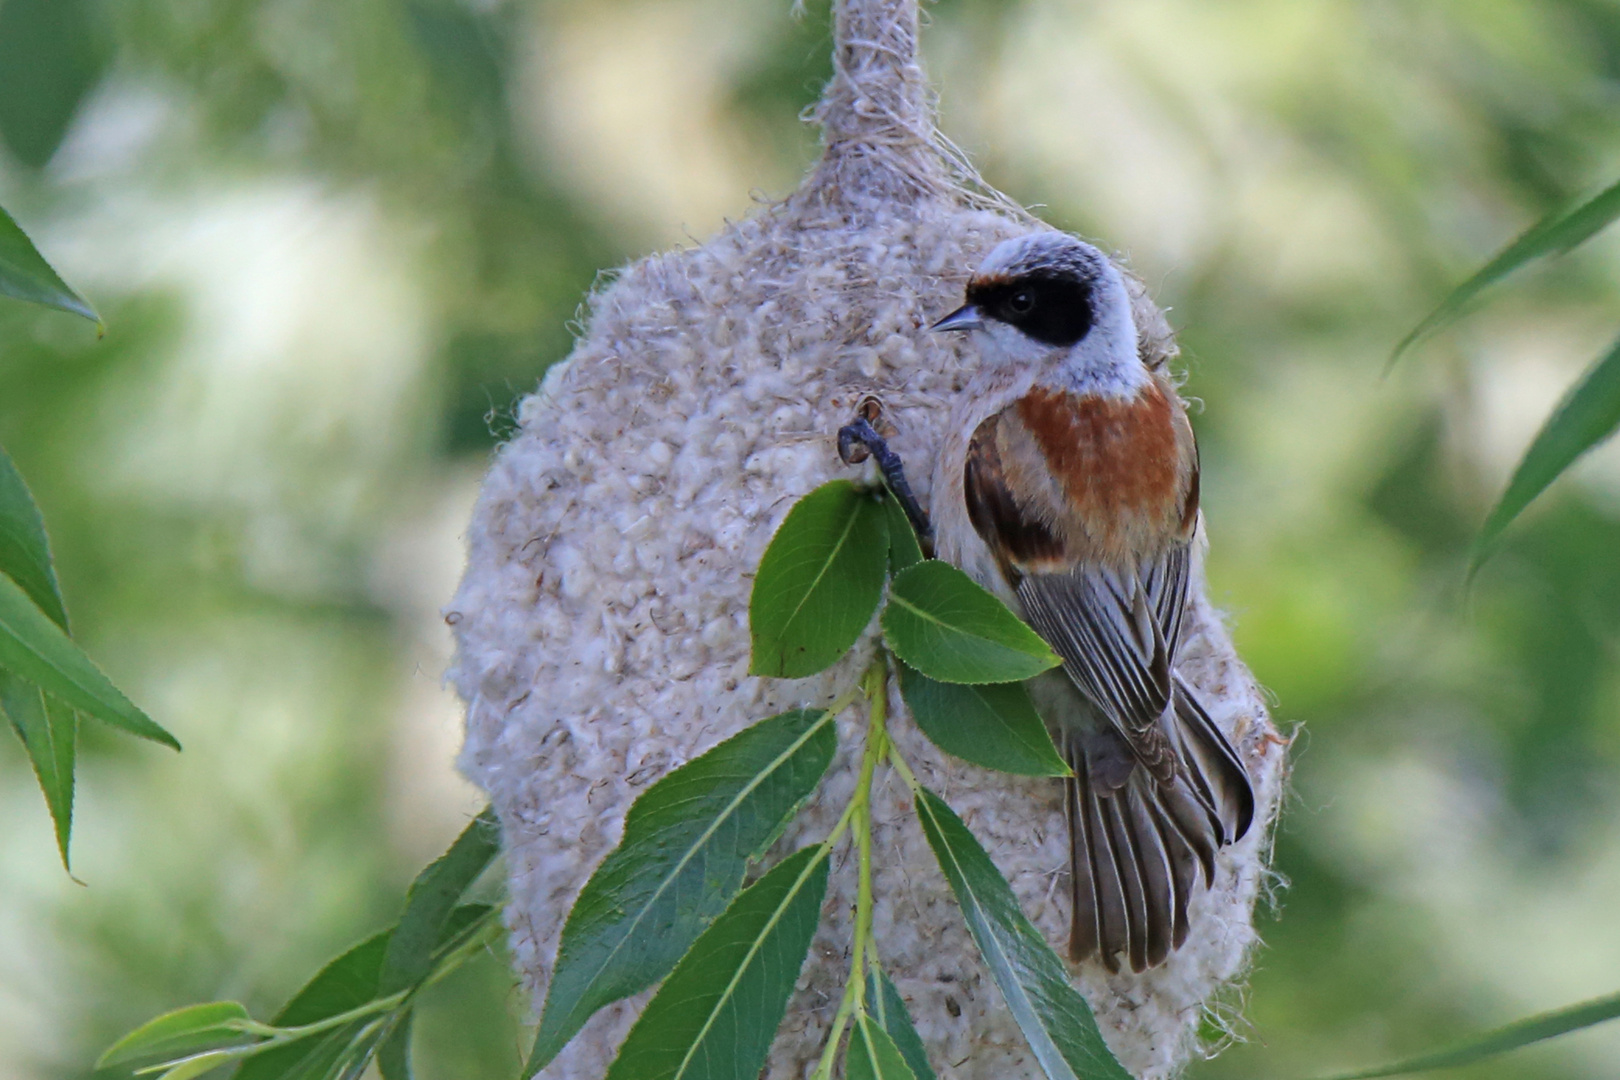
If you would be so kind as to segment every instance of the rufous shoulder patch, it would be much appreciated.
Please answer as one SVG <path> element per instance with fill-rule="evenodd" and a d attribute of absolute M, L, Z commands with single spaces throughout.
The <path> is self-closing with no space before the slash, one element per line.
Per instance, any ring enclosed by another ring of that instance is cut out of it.
<path fill-rule="evenodd" d="M 1013 406 L 1018 420 L 1027 429 L 1065 493 L 1070 512 L 1101 553 L 1124 555 L 1135 549 L 1182 538 L 1188 499 L 1196 470 L 1196 452 L 1180 408 L 1154 380 L 1131 400 L 1077 394 L 1037 387 Z"/>

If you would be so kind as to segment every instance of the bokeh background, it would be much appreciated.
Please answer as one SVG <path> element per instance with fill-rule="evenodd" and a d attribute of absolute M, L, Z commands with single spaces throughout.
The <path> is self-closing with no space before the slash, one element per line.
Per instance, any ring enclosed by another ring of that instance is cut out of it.
<path fill-rule="evenodd" d="M 569 346 L 579 301 L 604 268 L 703 236 L 794 186 L 817 145 L 799 116 L 829 73 L 827 0 L 794 17 L 782 0 L 0 0 L 0 199 L 106 319 L 106 337 L 66 316 L 0 302 L 0 434 L 45 510 L 78 634 L 119 685 L 187 745 L 181 756 L 89 726 L 84 734 L 73 881 L 59 867 L 44 806 L 18 746 L 0 742 L 0 1079 L 78 1077 L 114 1037 L 157 1012 L 199 999 L 238 998 L 266 1016 L 326 959 L 395 916 L 404 886 L 482 803 L 454 771 L 459 711 L 440 681 L 449 643 L 439 612 L 460 572 L 460 529 L 515 402 Z M 1416 1051 L 1469 1031 L 1620 987 L 1620 449 L 1600 449 L 1536 505 L 1468 593 L 1461 588 L 1468 539 L 1557 395 L 1619 330 L 1620 249 L 1609 239 L 1519 279 L 1490 306 L 1380 379 L 1391 346 L 1457 280 L 1539 215 L 1620 175 L 1620 5 L 1611 0 L 939 0 L 924 38 L 946 128 L 999 188 L 1126 256 L 1180 326 L 1204 453 L 1212 587 L 1284 723 L 1298 724 L 1294 788 L 1276 844 L 1282 887 L 1242 1007 L 1244 1043 L 1191 1072 L 1196 1079 L 1303 1077 Z M 523 1050 L 525 1005 L 494 954 L 439 986 L 418 1029 L 419 1074 L 430 1080 L 511 1078 Z M 1615 1077 L 1620 1030 L 1598 1029 L 1457 1073 L 1470 1079 Z"/>

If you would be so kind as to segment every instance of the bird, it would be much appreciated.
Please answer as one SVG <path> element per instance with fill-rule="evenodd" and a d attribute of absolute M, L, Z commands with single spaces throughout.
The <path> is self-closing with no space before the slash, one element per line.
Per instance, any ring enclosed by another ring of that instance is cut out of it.
<path fill-rule="evenodd" d="M 1178 671 L 1195 545 L 1202 538 L 1198 446 L 1183 402 L 1163 365 L 1143 349 L 1124 275 L 1102 250 L 1055 229 L 1004 240 L 990 252 L 966 284 L 965 304 L 935 323 L 932 330 L 967 334 L 979 363 L 958 397 L 934 471 L 930 511 L 935 552 L 1007 602 L 1061 657 L 1061 667 L 1028 683 L 1032 699 L 1054 732 L 1073 775 L 1063 780 L 1070 844 L 1070 960 L 1100 959 L 1110 972 L 1141 972 L 1162 964 L 1188 938 L 1190 898 L 1214 882 L 1217 851 L 1247 834 L 1255 815 L 1254 787 L 1239 755 Z"/>

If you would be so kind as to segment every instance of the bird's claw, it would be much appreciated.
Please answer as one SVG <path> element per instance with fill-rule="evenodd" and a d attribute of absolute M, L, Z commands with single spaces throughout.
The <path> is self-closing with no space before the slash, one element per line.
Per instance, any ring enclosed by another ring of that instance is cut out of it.
<path fill-rule="evenodd" d="M 925 551 L 932 553 L 933 537 L 931 522 L 912 491 L 899 455 L 892 451 L 875 426 L 881 419 L 881 406 L 875 398 L 869 397 L 860 402 L 855 420 L 841 428 L 838 433 L 838 449 L 840 457 L 846 464 L 858 464 L 874 456 L 886 485 L 903 510 L 919 538 Z"/>

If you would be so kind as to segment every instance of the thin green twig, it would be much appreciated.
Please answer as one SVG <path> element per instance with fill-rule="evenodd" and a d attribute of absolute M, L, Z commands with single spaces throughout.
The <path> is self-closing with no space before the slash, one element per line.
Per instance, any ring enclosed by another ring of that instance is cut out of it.
<path fill-rule="evenodd" d="M 845 825 L 854 826 L 857 852 L 857 896 L 849 978 L 820 1060 L 811 1080 L 829 1080 L 843 1033 L 853 1015 L 864 1006 L 865 974 L 873 917 L 871 861 L 872 854 L 870 797 L 876 765 L 886 752 L 887 662 L 881 654 L 865 672 L 856 692 L 865 695 L 869 704 L 869 718 L 862 758 L 855 790 L 829 842 L 840 836 Z"/>

